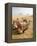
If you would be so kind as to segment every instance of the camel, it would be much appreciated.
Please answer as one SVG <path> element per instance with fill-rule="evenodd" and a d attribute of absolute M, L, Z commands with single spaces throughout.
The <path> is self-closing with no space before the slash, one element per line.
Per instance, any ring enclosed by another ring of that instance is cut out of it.
<path fill-rule="evenodd" d="M 26 21 L 28 20 L 23 20 L 23 22 L 15 21 L 13 23 L 13 30 L 14 30 L 18 33 L 20 34 L 25 32 L 23 31 L 26 31 L 28 28 L 29 22 Z"/>

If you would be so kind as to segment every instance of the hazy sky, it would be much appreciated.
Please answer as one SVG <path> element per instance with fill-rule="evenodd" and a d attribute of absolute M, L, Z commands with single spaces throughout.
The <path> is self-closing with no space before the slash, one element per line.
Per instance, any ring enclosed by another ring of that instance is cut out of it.
<path fill-rule="evenodd" d="M 25 15 L 30 14 L 28 15 L 33 15 L 33 8 L 29 8 L 19 7 L 12 7 L 12 15 Z"/>

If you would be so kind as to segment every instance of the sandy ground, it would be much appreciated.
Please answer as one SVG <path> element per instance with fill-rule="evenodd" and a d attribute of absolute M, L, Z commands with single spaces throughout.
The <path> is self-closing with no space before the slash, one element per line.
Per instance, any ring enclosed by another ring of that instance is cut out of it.
<path fill-rule="evenodd" d="M 30 19 L 30 23 L 27 30 L 25 31 L 23 32 L 25 33 L 19 34 L 15 33 L 15 31 L 12 32 L 12 39 L 21 39 L 28 38 L 32 38 L 33 36 L 33 16 L 13 16 L 13 20 L 16 20 L 16 18 L 19 18 L 20 22 L 22 17 L 27 19 L 28 22 Z"/>

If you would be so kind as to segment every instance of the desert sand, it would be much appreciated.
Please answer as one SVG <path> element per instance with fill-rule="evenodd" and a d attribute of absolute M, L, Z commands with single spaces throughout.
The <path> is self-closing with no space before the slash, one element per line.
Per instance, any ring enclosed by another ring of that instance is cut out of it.
<path fill-rule="evenodd" d="M 13 15 L 12 20 L 16 20 L 18 17 L 21 22 L 21 18 L 28 19 L 26 20 L 31 22 L 30 23 L 27 30 L 25 31 L 23 32 L 25 33 L 19 34 L 18 34 L 13 31 L 12 34 L 12 39 L 21 39 L 28 38 L 32 38 L 33 36 L 33 16 L 29 16 L 25 15 L 27 16 L 22 15 L 20 16 L 21 15 L 16 16 L 18 15 L 14 16 Z"/>

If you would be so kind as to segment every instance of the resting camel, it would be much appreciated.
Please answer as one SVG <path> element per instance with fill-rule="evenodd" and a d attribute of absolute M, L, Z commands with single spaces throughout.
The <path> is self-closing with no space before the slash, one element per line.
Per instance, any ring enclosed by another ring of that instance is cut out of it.
<path fill-rule="evenodd" d="M 23 20 L 23 22 L 19 22 L 18 20 L 16 21 L 14 21 L 13 24 L 13 30 L 17 31 L 15 32 L 22 34 L 20 33 L 24 33 L 24 31 L 26 31 L 28 27 L 29 23 L 28 24 L 27 20 Z"/>

